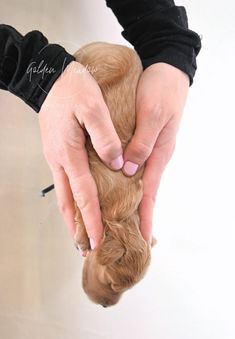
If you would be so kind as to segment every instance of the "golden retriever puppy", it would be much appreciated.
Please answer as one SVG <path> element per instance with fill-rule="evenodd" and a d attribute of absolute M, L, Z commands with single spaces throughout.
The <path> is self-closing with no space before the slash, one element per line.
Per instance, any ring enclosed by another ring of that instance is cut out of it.
<path fill-rule="evenodd" d="M 143 173 L 143 167 L 132 177 L 125 176 L 122 171 L 113 171 L 106 167 L 97 155 L 88 136 L 87 135 L 86 145 L 91 173 L 96 181 L 104 228 L 104 235 L 100 245 L 91 252 L 89 242 L 80 211 L 75 204 L 76 210 L 75 222 L 77 227 L 75 241 L 79 248 L 87 253 L 83 269 L 83 289 L 92 301 L 105 307 L 116 304 L 120 298 L 121 294 L 142 279 L 150 262 L 150 254 L 151 246 L 143 238 L 139 229 L 140 224 L 138 208 L 143 192 L 143 186 L 141 178 Z M 113 123 L 122 143 L 124 149 L 134 133 L 135 125 L 135 103 L 137 83 L 142 72 L 142 68 L 140 60 L 136 53 L 128 47 L 101 42 L 97 42 L 85 46 L 75 53 L 76 60 L 82 64 L 90 71 L 100 87 L 110 112 Z"/>

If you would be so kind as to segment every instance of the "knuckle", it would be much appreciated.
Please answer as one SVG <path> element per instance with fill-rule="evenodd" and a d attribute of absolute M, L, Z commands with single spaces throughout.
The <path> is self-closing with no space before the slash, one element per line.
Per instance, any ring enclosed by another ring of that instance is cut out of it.
<path fill-rule="evenodd" d="M 141 141 L 136 141 L 135 145 L 134 145 L 132 153 L 134 157 L 141 160 L 146 158 L 151 154 L 152 150 L 152 148 L 150 144 L 145 143 Z"/>
<path fill-rule="evenodd" d="M 102 143 L 99 148 L 99 153 L 100 157 L 106 160 L 110 160 L 113 159 L 113 158 L 122 147 L 121 142 L 119 141 L 112 140 L 108 139 L 104 140 L 103 138 Z"/>
<path fill-rule="evenodd" d="M 43 153 L 46 159 L 49 163 L 51 163 L 59 159 L 66 159 L 67 154 L 65 148 L 61 146 L 58 145 L 56 148 L 56 149 L 53 147 L 47 147 L 43 149 Z"/>
<path fill-rule="evenodd" d="M 64 160 L 67 159 L 68 153 L 68 151 L 66 151 L 66 148 L 62 146 L 58 146 L 54 153 L 54 156 L 58 159 Z"/>
<path fill-rule="evenodd" d="M 73 193 L 74 200 L 76 201 L 77 205 L 81 211 L 85 210 L 89 204 L 89 200 L 85 197 L 85 195 L 78 191 L 77 191 Z"/>
<path fill-rule="evenodd" d="M 146 100 L 145 103 L 144 107 L 142 107 L 143 113 L 142 113 L 145 117 L 149 119 L 151 117 L 156 120 L 157 119 L 162 115 L 164 110 L 163 109 L 162 103 L 157 103 L 149 98 L 149 100 Z"/>
<path fill-rule="evenodd" d="M 155 205 L 156 199 L 156 194 L 151 195 L 146 193 L 144 193 L 143 196 L 142 200 L 144 200 L 149 204 L 153 206 Z"/>
<path fill-rule="evenodd" d="M 85 111 L 84 116 L 85 114 L 84 120 L 85 120 L 90 124 L 88 125 L 92 125 L 92 126 L 96 124 L 97 113 L 96 109 L 91 107 L 90 105 L 89 107 L 85 107 L 87 108 L 83 110 Z"/>
<path fill-rule="evenodd" d="M 148 106 L 145 107 L 144 115 L 145 115 L 148 127 L 151 130 L 155 130 L 160 128 L 161 129 L 165 124 L 169 116 L 169 112 L 160 104 L 154 105 Z"/>
<path fill-rule="evenodd" d="M 165 163 L 167 164 L 170 160 L 174 152 L 175 148 L 175 143 L 172 145 L 170 145 L 166 152 L 165 157 Z"/>
<path fill-rule="evenodd" d="M 94 118 L 98 116 L 97 112 L 100 110 L 99 107 L 97 100 L 94 99 L 96 98 L 89 98 L 89 101 L 85 101 L 87 102 L 82 106 L 82 110 L 87 117 L 88 119 L 93 121 L 93 117 Z"/>
<path fill-rule="evenodd" d="M 92 200 L 91 196 L 92 197 L 95 193 L 93 187 L 93 183 L 91 175 L 88 173 L 84 173 L 86 174 L 81 175 L 78 177 L 72 175 L 72 187 L 73 197 L 77 204 L 77 205 L 81 211 L 86 210 L 88 210 Z"/>
<path fill-rule="evenodd" d="M 58 202 L 58 204 L 59 212 L 63 215 L 65 215 L 69 213 L 70 212 L 70 208 L 68 204 L 62 201 L 63 202 Z"/>
<path fill-rule="evenodd" d="M 176 142 L 171 140 L 166 140 L 159 145 L 156 150 L 158 150 L 157 151 L 154 157 L 159 162 L 157 163 L 161 163 L 165 166 L 170 160 L 174 152 Z"/>

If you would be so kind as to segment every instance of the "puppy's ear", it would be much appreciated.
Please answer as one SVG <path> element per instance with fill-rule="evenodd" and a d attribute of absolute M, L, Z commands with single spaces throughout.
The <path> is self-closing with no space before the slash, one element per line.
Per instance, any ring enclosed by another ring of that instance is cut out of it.
<path fill-rule="evenodd" d="M 125 253 L 125 249 L 121 242 L 117 239 L 114 238 L 109 235 L 106 235 L 105 239 L 97 250 L 97 256 L 98 262 L 102 265 L 110 265 L 122 258 Z"/>

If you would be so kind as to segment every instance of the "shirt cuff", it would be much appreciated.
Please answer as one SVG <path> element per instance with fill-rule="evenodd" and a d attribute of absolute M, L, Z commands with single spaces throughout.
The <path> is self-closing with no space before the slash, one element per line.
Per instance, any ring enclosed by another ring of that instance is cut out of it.
<path fill-rule="evenodd" d="M 57 79 L 62 73 L 69 63 L 76 59 L 73 56 L 66 52 L 66 50 L 60 46 L 55 44 L 48 44 L 32 59 L 30 61 L 25 71 L 20 80 L 14 77 L 8 87 L 8 90 L 19 97 L 27 104 L 31 107 L 37 112 L 39 112 L 41 107 L 49 92 L 54 83 Z"/>

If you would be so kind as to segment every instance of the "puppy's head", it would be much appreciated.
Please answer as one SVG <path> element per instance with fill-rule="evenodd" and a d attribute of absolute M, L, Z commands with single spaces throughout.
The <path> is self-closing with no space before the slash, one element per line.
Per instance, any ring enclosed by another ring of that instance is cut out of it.
<path fill-rule="evenodd" d="M 108 222 L 105 227 L 105 234 L 102 242 L 96 250 L 89 252 L 85 261 L 83 269 L 83 287 L 86 293 L 92 301 L 105 307 L 114 305 L 118 302 L 123 292 L 135 285 L 144 275 L 150 262 L 150 246 L 142 237 L 140 232 L 137 227 L 134 227 L 131 232 L 129 227 L 115 222 Z M 138 222 L 137 216 L 134 221 L 132 217 L 132 222 Z"/>

